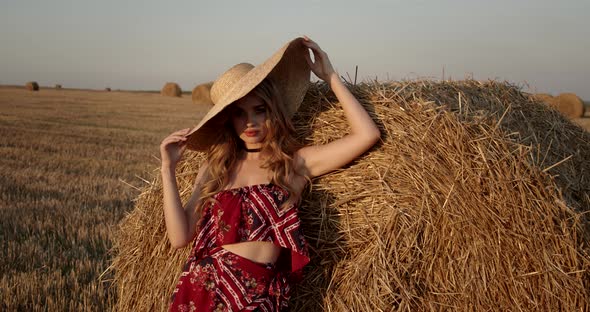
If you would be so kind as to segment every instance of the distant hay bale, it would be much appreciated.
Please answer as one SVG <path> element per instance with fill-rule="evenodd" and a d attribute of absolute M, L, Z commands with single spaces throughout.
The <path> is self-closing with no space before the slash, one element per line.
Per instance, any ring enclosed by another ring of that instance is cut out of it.
<path fill-rule="evenodd" d="M 161 91 L 161 95 L 165 96 L 180 97 L 182 93 L 181 89 L 178 84 L 171 82 L 167 82 L 164 86 Z"/>
<path fill-rule="evenodd" d="M 576 94 L 572 93 L 562 93 L 557 96 L 549 100 L 548 99 L 548 104 L 556 109 L 565 116 L 571 119 L 576 118 L 580 118 L 584 116 L 585 111 L 585 107 L 584 103 Z"/>
<path fill-rule="evenodd" d="M 25 88 L 30 91 L 37 91 L 39 90 L 39 86 L 37 82 L 33 81 L 29 82 L 28 81 L 25 85 Z"/>
<path fill-rule="evenodd" d="M 536 94 L 533 94 L 532 97 L 533 97 L 539 101 L 541 101 L 547 103 L 547 101 L 553 98 L 554 97 L 550 94 L 546 93 L 540 93 Z"/>
<path fill-rule="evenodd" d="M 110 87 L 107 87 L 106 86 L 105 91 L 110 92 L 111 90 L 111 88 Z"/>
<path fill-rule="evenodd" d="M 492 81 L 484 83 L 471 81 L 437 82 L 425 81 L 363 84 L 349 87 L 378 123 L 382 133 L 382 142 L 346 168 L 318 178 L 303 199 L 300 214 L 313 261 L 306 268 L 306 276 L 291 300 L 291 311 L 384 311 L 467 310 L 584 311 L 590 308 L 590 268 L 588 222 L 582 213 L 590 211 L 590 135 L 552 110 L 530 98 L 511 85 Z M 162 181 L 156 169 L 152 180 L 137 198 L 135 210 L 123 220 L 114 241 L 115 258 L 112 265 L 118 290 L 117 311 L 164 310 L 191 248 L 174 251 L 167 240 L 162 209 Z M 307 144 L 321 144 L 340 138 L 348 127 L 344 113 L 326 84 L 313 84 L 294 120 L 299 139 Z M 189 197 L 203 154 L 188 152 L 175 171 L 183 203 Z"/>
<path fill-rule="evenodd" d="M 62 89 L 62 85 L 60 84 L 56 84 L 55 87 L 55 89 Z"/>
<path fill-rule="evenodd" d="M 195 104 L 200 105 L 211 106 L 212 104 L 210 97 L 210 90 L 212 86 L 213 82 L 208 82 L 210 83 L 201 84 L 195 87 L 192 91 L 192 102 Z"/>

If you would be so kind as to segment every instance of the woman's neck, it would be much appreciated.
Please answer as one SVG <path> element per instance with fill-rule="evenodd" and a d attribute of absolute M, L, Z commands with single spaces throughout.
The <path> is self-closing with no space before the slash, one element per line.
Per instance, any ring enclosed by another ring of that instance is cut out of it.
<path fill-rule="evenodd" d="M 243 151 L 239 158 L 241 160 L 254 161 L 261 160 L 261 152 L 249 152 Z"/>

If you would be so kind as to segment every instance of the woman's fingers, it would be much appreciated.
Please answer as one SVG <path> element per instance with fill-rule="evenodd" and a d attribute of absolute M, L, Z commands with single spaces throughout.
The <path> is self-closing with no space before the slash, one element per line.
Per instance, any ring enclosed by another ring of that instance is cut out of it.
<path fill-rule="evenodd" d="M 309 52 L 305 53 L 305 57 L 308 63 L 312 68 L 320 66 L 318 60 L 319 62 L 322 58 L 318 51 L 317 51 L 311 47 L 308 46 L 309 50 L 310 49 L 314 56 L 314 60 L 312 62 Z"/>
<path fill-rule="evenodd" d="M 177 143 L 181 145 L 183 145 L 187 143 L 187 138 L 182 136 L 170 136 L 166 138 L 161 142 L 161 146 L 165 147 L 173 143 Z"/>
<path fill-rule="evenodd" d="M 167 146 L 175 143 L 182 144 L 186 144 L 186 141 L 181 139 L 171 138 L 162 142 L 162 145 Z"/>
<path fill-rule="evenodd" d="M 185 135 L 189 133 L 190 129 L 191 128 L 184 128 L 186 129 L 182 129 L 177 131 L 171 134 L 176 134 L 180 135 L 181 134 Z"/>
<path fill-rule="evenodd" d="M 309 66 L 313 68 L 315 65 L 312 61 L 308 50 L 307 53 L 304 54 Z"/>
<path fill-rule="evenodd" d="M 170 138 L 174 138 L 178 140 L 182 140 L 185 141 L 188 139 L 186 135 L 189 133 L 190 129 L 191 128 L 184 128 L 186 129 L 179 130 L 169 135 L 166 139 Z"/>
<path fill-rule="evenodd" d="M 171 135 L 166 138 L 167 139 L 168 139 L 176 141 L 181 141 L 179 140 L 186 141 L 188 138 L 186 136 L 182 135 Z"/>
<path fill-rule="evenodd" d="M 306 36 L 304 36 L 305 40 L 303 41 L 307 48 L 311 49 L 311 50 L 317 63 L 317 59 L 323 60 L 325 57 L 326 53 L 321 49 L 317 43 L 310 39 Z"/>
<path fill-rule="evenodd" d="M 163 139 L 160 146 L 160 151 L 162 158 L 162 164 L 175 164 L 181 159 L 184 152 L 187 147 L 187 135 L 190 131 L 191 128 L 186 128 L 174 132 Z"/>
<path fill-rule="evenodd" d="M 309 53 L 305 53 L 305 58 L 311 69 L 319 78 L 325 81 L 328 79 L 329 75 L 333 70 L 332 66 L 329 60 L 327 55 L 324 51 L 320 49 L 318 45 L 306 36 L 304 42 L 305 46 L 310 49 L 314 56 L 313 62 Z"/>
<path fill-rule="evenodd" d="M 188 133 L 189 132 L 190 128 L 189 128 L 185 129 L 184 129 L 176 131 L 170 134 L 168 137 L 186 137 L 186 136 Z"/>
<path fill-rule="evenodd" d="M 315 48 L 319 48 L 319 46 L 311 39 L 309 37 L 304 35 L 304 41 L 302 42 L 308 46 L 314 46 Z"/>
<path fill-rule="evenodd" d="M 321 55 L 326 53 L 321 49 L 317 43 L 310 39 L 306 36 L 303 37 L 307 39 L 303 41 L 306 46 L 307 47 L 312 50 L 312 51 L 314 54 L 314 56 L 323 56 Z"/>

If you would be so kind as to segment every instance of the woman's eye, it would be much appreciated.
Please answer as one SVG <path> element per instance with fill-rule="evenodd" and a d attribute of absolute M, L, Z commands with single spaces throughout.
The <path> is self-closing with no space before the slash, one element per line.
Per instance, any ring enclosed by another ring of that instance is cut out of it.
<path fill-rule="evenodd" d="M 239 109 L 237 109 L 233 111 L 232 114 L 232 115 L 236 117 L 240 117 L 244 115 L 244 111 Z"/>
<path fill-rule="evenodd" d="M 266 109 L 263 107 L 259 108 L 257 108 L 256 111 L 258 113 L 266 113 Z"/>

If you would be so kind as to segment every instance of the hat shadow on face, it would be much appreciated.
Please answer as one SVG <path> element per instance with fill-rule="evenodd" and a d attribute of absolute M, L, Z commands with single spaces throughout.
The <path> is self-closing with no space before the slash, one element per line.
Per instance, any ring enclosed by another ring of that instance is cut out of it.
<path fill-rule="evenodd" d="M 211 141 L 210 137 L 215 132 L 210 132 L 213 127 L 207 124 L 226 107 L 251 91 L 267 77 L 273 79 L 285 100 L 283 104 L 289 114 L 294 114 L 309 85 L 311 69 L 304 54 L 309 53 L 308 49 L 303 43 L 304 38 L 296 38 L 286 44 L 260 65 L 254 66 L 247 63 L 242 63 L 235 65 L 225 72 L 214 82 L 205 84 L 205 88 L 210 85 L 210 98 L 200 99 L 193 99 L 194 101 L 203 102 L 213 106 L 193 129 L 188 134 L 187 148 L 197 150 L 205 150 Z"/>
<path fill-rule="evenodd" d="M 261 89 L 257 87 L 249 93 L 231 103 L 218 113 L 207 125 L 215 129 L 215 133 L 211 137 L 213 144 L 219 144 L 230 135 L 236 145 L 237 150 L 245 148 L 245 142 L 240 136 L 239 130 L 236 130 L 233 118 L 238 108 L 239 111 L 240 104 L 246 97 L 250 96 L 257 99 L 255 101 L 251 99 L 243 103 L 251 102 L 245 106 L 251 106 L 251 109 L 255 109 L 259 104 L 263 104 L 269 109 L 264 121 L 259 120 L 258 123 L 270 121 L 270 125 L 257 125 L 259 126 L 272 127 L 276 124 L 285 122 L 282 120 L 292 120 L 281 105 L 283 99 L 279 99 L 275 102 L 275 96 L 280 96 L 279 93 L 267 93 L 273 89 L 273 84 L 265 80 L 261 84 L 266 83 Z M 266 129 L 267 136 L 270 129 Z M 276 113 L 269 113 L 273 111 Z M 266 92 L 260 90 L 266 90 Z"/>

